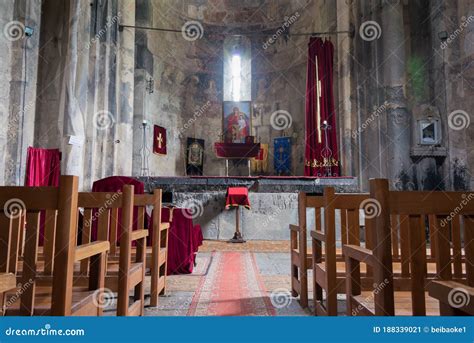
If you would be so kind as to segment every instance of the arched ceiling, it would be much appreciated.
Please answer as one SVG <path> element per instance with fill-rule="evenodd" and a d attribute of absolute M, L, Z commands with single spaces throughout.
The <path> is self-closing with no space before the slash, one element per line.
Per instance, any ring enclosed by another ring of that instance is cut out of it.
<path fill-rule="evenodd" d="M 163 0 L 153 0 L 154 4 L 159 6 L 170 15 L 178 17 L 184 20 L 197 20 L 206 25 L 219 26 L 224 26 L 227 28 L 244 28 L 251 26 L 265 28 L 271 28 L 280 26 L 285 17 L 292 14 L 297 11 L 304 11 L 306 6 L 313 1 L 309 0 L 177 0 L 173 1 Z"/>

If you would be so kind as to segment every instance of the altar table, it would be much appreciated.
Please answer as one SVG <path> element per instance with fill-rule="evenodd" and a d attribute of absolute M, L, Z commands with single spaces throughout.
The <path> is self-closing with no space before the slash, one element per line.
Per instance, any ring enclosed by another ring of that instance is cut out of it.
<path fill-rule="evenodd" d="M 260 143 L 233 143 L 215 142 L 214 146 L 216 157 L 225 159 L 226 163 L 226 176 L 228 176 L 228 159 L 247 159 L 248 165 L 249 177 L 250 175 L 250 159 L 258 157 L 260 153 Z"/>
<path fill-rule="evenodd" d="M 227 210 L 231 208 L 236 208 L 236 227 L 235 232 L 233 238 L 228 241 L 231 243 L 244 243 L 245 241 L 242 236 L 240 230 L 240 206 L 244 206 L 245 208 L 250 209 L 250 204 L 248 196 L 248 189 L 245 187 L 229 187 L 227 191 L 226 201 L 226 205 L 225 207 Z"/>

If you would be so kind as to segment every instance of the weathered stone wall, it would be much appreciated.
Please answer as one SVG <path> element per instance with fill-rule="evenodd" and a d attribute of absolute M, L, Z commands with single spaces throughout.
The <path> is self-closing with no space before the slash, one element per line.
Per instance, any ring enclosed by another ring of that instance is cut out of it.
<path fill-rule="evenodd" d="M 0 142 L 0 184 L 12 185 L 23 184 L 25 172 L 26 152 L 27 147 L 33 145 L 36 106 L 35 101 L 37 93 L 36 87 L 38 67 L 39 41 L 39 29 L 41 21 L 41 0 L 17 0 L 15 1 L 4 1 L 0 3 L 0 25 L 1 29 L 0 40 L 0 92 Z M 32 37 L 25 37 L 23 33 L 25 26 L 33 27 L 35 31 Z"/>
<path fill-rule="evenodd" d="M 151 175 L 184 175 L 186 137 L 205 138 L 206 149 L 204 175 L 224 175 L 224 161 L 215 158 L 213 144 L 221 139 L 222 126 L 223 72 L 223 53 L 225 36 L 218 33 L 235 31 L 244 32 L 266 32 L 270 37 L 276 33 L 279 38 L 271 42 L 267 36 L 250 36 L 252 53 L 252 98 L 254 106 L 253 133 L 261 142 L 270 144 L 269 165 L 269 174 L 273 174 L 273 138 L 284 134 L 293 136 L 293 175 L 303 175 L 304 133 L 304 120 L 307 37 L 303 36 L 286 39 L 277 32 L 287 21 L 291 32 L 306 32 L 316 28 L 320 31 L 326 31 L 327 12 L 336 10 L 327 4 L 316 6 L 317 2 L 283 1 L 279 3 L 258 1 L 236 4 L 220 1 L 209 4 L 178 1 L 174 2 L 155 0 L 142 7 L 152 13 L 153 17 L 146 22 L 151 26 L 169 28 L 179 31 L 186 22 L 197 21 L 202 25 L 203 38 L 195 40 L 187 40 L 178 32 L 167 33 L 150 31 L 141 34 L 147 48 L 153 56 L 153 71 L 148 77 L 153 76 L 155 83 L 155 93 L 142 96 L 147 118 L 154 123 L 168 128 L 168 156 L 150 156 Z M 278 110 L 288 111 L 292 117 L 292 126 L 286 131 L 275 130 L 270 123 L 271 114 Z M 232 173 L 237 175 L 246 173 L 246 168 L 235 166 L 231 163 Z M 325 19 L 321 22 L 316 23 L 319 18 Z"/>
<path fill-rule="evenodd" d="M 335 91 L 343 173 L 358 176 L 361 188 L 366 190 L 369 177 L 391 177 L 394 189 L 468 189 L 473 187 L 474 153 L 472 147 L 474 143 L 473 116 L 473 67 L 474 5 L 469 1 L 427 0 L 407 1 L 368 0 L 364 1 L 326 0 L 288 1 L 231 1 L 99 0 L 89 1 L 17 0 L 0 3 L 0 24 L 2 32 L 11 21 L 32 27 L 36 30 L 31 38 L 10 39 L 4 34 L 0 34 L 0 117 L 4 124 L 0 128 L 0 184 L 22 184 L 25 171 L 26 148 L 31 145 L 48 148 L 60 148 L 63 153 L 62 172 L 80 175 L 82 189 L 89 189 L 94 180 L 114 174 L 140 175 L 141 170 L 142 120 L 168 128 L 168 152 L 166 156 L 149 155 L 150 175 L 184 175 L 186 137 L 204 138 L 206 142 L 205 175 L 224 175 L 224 162 L 215 158 L 213 146 L 222 132 L 223 57 L 224 33 L 248 32 L 252 50 L 252 97 L 254 104 L 254 133 L 262 143 L 270 143 L 269 174 L 273 173 L 273 138 L 284 134 L 293 136 L 293 174 L 303 174 L 304 132 L 304 102 L 307 36 L 287 37 L 278 30 L 294 16 L 289 29 L 290 33 L 317 31 L 353 31 L 330 36 L 336 48 Z M 417 120 L 428 113 L 441 121 L 441 143 L 433 149 L 417 145 Z M 293 125 L 285 131 L 274 130 L 270 124 L 271 114 L 277 110 L 289 111 Z M 185 39 L 181 32 L 183 23 L 197 20 L 202 26 L 203 34 L 201 39 Z M 119 33 L 118 23 L 168 28 L 178 31 L 167 33 L 126 28 Z M 368 22 L 375 22 L 380 30 L 373 39 L 362 36 L 361 28 Z M 445 31 L 448 35 L 448 41 L 440 41 L 439 33 Z M 245 165 L 234 170 L 235 174 L 245 174 Z M 149 125 L 147 143 L 150 150 L 152 130 Z M 149 79 L 155 80 L 151 92 L 147 88 Z M 70 137 L 76 138 L 79 143 L 69 145 Z M 456 127 L 455 118 L 459 118 L 462 127 Z M 268 38 L 278 35 L 275 41 Z"/>

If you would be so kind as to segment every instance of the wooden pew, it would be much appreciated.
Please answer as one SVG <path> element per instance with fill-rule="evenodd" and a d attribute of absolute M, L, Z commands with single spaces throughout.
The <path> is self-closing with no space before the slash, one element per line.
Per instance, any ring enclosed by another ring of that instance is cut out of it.
<path fill-rule="evenodd" d="M 151 266 L 151 292 L 150 306 L 154 307 L 158 306 L 158 301 L 159 295 L 165 294 L 166 290 L 167 259 L 168 249 L 168 236 L 170 224 L 161 222 L 162 194 L 162 189 L 155 189 L 153 194 L 134 195 L 134 206 L 138 208 L 138 216 L 137 221 L 139 229 L 145 229 L 146 213 L 146 206 L 153 206 L 153 227 L 152 248 L 151 255 L 147 255 L 147 266 Z"/>
<path fill-rule="evenodd" d="M 312 242 L 313 293 L 314 309 L 314 314 L 334 316 L 338 315 L 337 294 L 344 292 L 344 285 L 345 279 L 340 270 L 338 272 L 337 263 L 343 259 L 339 248 L 347 244 L 353 244 L 360 245 L 360 237 L 361 231 L 359 223 L 359 213 L 361 208 L 361 204 L 368 198 L 368 194 L 336 194 L 335 189 L 331 187 L 324 188 L 323 203 L 324 221 L 321 229 L 311 230 Z M 337 239 L 336 218 L 336 211 L 340 212 L 340 240 Z M 367 227 L 365 233 L 366 235 L 365 240 L 367 245 L 371 245 L 369 230 Z M 365 279 L 360 282 L 366 284 L 372 284 L 370 279 L 368 283 Z M 325 296 L 323 298 L 323 289 Z"/>
<path fill-rule="evenodd" d="M 5 312 L 4 304 L 5 302 L 5 293 L 12 290 L 15 290 L 17 286 L 16 283 L 16 278 L 14 274 L 12 273 L 0 273 L 0 316 L 3 316 Z"/>
<path fill-rule="evenodd" d="M 76 246 L 77 238 L 76 227 L 77 221 L 78 178 L 73 176 L 61 176 L 59 188 L 51 187 L 0 187 L 0 206 L 4 208 L 13 201 L 22 209 L 22 214 L 26 219 L 25 242 L 21 280 L 21 289 L 17 289 L 13 297 L 11 304 L 6 310 L 6 315 L 55 315 L 60 316 L 83 315 L 102 315 L 102 309 L 97 299 L 101 299 L 105 280 L 105 272 L 106 254 L 109 248 L 109 242 L 102 241 Z M 44 279 L 48 285 L 39 290 L 36 286 L 45 275 L 39 272 L 37 268 L 38 260 L 38 241 L 40 226 L 40 211 L 56 211 L 55 222 L 56 229 L 54 238 L 55 246 L 54 267 L 52 279 L 49 275 Z M 73 279 L 74 265 L 87 257 L 90 261 L 90 276 L 88 280 L 88 286 L 84 288 L 73 287 Z M 16 227 L 17 232 L 10 237 L 21 237 L 19 230 L 23 229 L 22 223 L 16 226 L 16 218 L 12 218 L 6 211 L 0 214 L 1 232 L 11 231 L 12 227 Z M 17 257 L 21 249 L 14 239 L 10 245 L 10 256 L 16 248 Z M 2 256 L 1 265 L 12 265 Z"/>
<path fill-rule="evenodd" d="M 430 216 L 430 226 L 434 227 L 433 233 L 436 244 L 436 255 L 437 279 L 428 284 L 427 288 L 429 295 L 439 301 L 440 310 L 440 314 L 448 316 L 457 315 L 474 315 L 474 206 L 468 203 L 474 200 L 470 198 L 474 194 L 469 192 L 453 210 L 451 213 L 457 213 L 454 217 L 450 217 L 433 215 Z M 466 280 L 453 280 L 462 273 L 461 256 L 462 249 L 465 253 L 465 258 Z M 460 233 L 458 240 L 452 232 L 461 233 L 461 221 L 463 223 L 464 233 L 462 242 Z"/>
<path fill-rule="evenodd" d="M 119 262 L 118 266 L 112 261 L 118 269 L 110 270 L 111 263 L 108 263 L 105 286 L 113 292 L 118 291 L 117 316 L 123 316 L 144 315 L 144 297 L 146 258 L 146 239 L 148 235 L 148 230 L 141 229 L 133 230 L 134 186 L 124 185 L 122 193 L 94 192 L 80 192 L 78 199 L 78 206 L 84 210 L 83 240 L 90 239 L 94 221 L 97 221 L 97 240 L 109 242 L 109 233 L 112 233 L 113 247 L 116 241 L 114 233 L 120 232 Z M 136 255 L 132 263 L 132 242 L 136 242 Z M 130 305 L 129 294 L 133 290 L 133 300 Z M 121 212 L 119 221 L 119 209 Z"/>
<path fill-rule="evenodd" d="M 316 230 L 321 231 L 321 210 L 324 205 L 322 196 L 315 196 L 306 194 L 301 192 L 298 197 L 298 217 L 299 221 L 298 225 L 290 225 L 290 245 L 291 267 L 291 288 L 292 296 L 296 297 L 299 296 L 299 302 L 303 308 L 308 307 L 308 269 L 312 268 L 311 256 L 307 250 L 307 225 L 306 208 L 315 208 L 315 222 Z"/>
<path fill-rule="evenodd" d="M 426 293 L 427 285 L 433 282 L 428 270 L 429 253 L 427 247 L 430 236 L 434 241 L 435 250 L 430 253 L 438 262 L 435 277 L 446 276 L 446 265 L 452 263 L 460 281 L 465 282 L 461 264 L 463 260 L 462 251 L 459 246 L 461 239 L 459 227 L 455 224 L 445 232 L 442 239 L 436 222 L 433 218 L 445 218 L 457 208 L 463 199 L 461 192 L 405 192 L 389 191 L 388 181 L 383 179 L 372 179 L 370 183 L 370 197 L 379 211 L 378 215 L 366 220 L 366 225 L 375 228 L 371 230 L 373 249 L 356 245 L 347 245 L 343 247 L 346 263 L 346 281 L 347 315 L 391 315 L 400 314 L 395 307 L 407 306 L 410 315 L 426 315 L 428 308 L 431 315 L 435 312 L 431 302 L 427 304 Z M 394 215 L 401 226 L 406 228 L 407 235 L 403 244 L 408 251 L 409 260 L 401 262 L 406 264 L 400 280 L 409 285 L 408 294 L 399 291 L 394 279 L 393 266 L 394 257 L 392 241 L 393 233 L 391 229 Z M 373 268 L 373 286 L 370 294 L 362 294 L 360 266 L 361 262 Z M 466 205 L 457 215 L 474 214 L 474 203 Z M 452 248 L 442 248 L 439 243 L 444 241 L 444 245 Z M 460 223 L 457 218 L 451 223 Z M 470 252 L 466 249 L 466 255 Z"/>

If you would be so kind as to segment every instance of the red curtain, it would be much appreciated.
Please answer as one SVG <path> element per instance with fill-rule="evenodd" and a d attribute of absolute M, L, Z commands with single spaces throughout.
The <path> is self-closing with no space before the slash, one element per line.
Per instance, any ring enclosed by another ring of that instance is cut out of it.
<path fill-rule="evenodd" d="M 338 153 L 336 127 L 336 116 L 334 107 L 333 84 L 333 64 L 334 48 L 332 43 L 328 40 L 324 41 L 320 38 L 311 37 L 308 47 L 307 76 L 306 95 L 306 114 L 305 121 L 306 127 L 305 146 L 305 176 L 340 176 Z M 322 129 L 326 122 L 327 130 Z"/>
<path fill-rule="evenodd" d="M 29 147 L 27 151 L 27 161 L 25 182 L 25 186 L 37 187 L 42 186 L 52 186 L 59 187 L 61 153 L 60 153 L 59 149 L 45 149 Z M 42 247 L 44 240 L 45 212 L 42 210 L 40 217 L 40 230 L 39 243 Z"/>
<path fill-rule="evenodd" d="M 27 151 L 27 164 L 26 171 L 25 186 L 59 186 L 60 168 L 60 164 L 61 154 L 59 149 L 44 149 L 29 147 Z"/>

